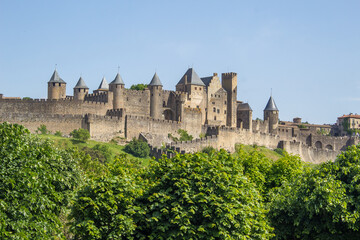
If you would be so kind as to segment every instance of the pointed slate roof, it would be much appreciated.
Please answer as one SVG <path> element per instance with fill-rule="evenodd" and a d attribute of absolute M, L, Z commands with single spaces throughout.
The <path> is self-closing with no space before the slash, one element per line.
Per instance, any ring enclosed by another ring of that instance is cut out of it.
<path fill-rule="evenodd" d="M 156 72 L 155 73 L 150 83 L 149 82 L 149 86 L 163 86 Z"/>
<path fill-rule="evenodd" d="M 115 78 L 110 84 L 113 85 L 113 84 L 118 85 L 125 85 L 122 78 L 118 72 Z"/>
<path fill-rule="evenodd" d="M 185 76 L 187 76 L 187 84 L 196 85 L 205 86 L 205 84 L 204 83 L 193 69 L 194 68 L 189 68 L 187 71 L 178 83 L 179 84 L 185 84 Z"/>
<path fill-rule="evenodd" d="M 98 88 L 98 90 L 109 90 L 109 85 L 106 80 L 105 77 L 103 77 L 101 82 Z"/>
<path fill-rule="evenodd" d="M 239 103 L 238 110 L 243 111 L 252 111 L 252 110 L 249 104 L 247 103 L 241 103 L 240 105 Z"/>
<path fill-rule="evenodd" d="M 264 110 L 265 111 L 279 111 L 271 95 L 269 99 L 269 100 Z"/>
<path fill-rule="evenodd" d="M 73 88 L 76 89 L 89 89 L 85 83 L 82 77 L 80 77 L 75 87 Z"/>
<path fill-rule="evenodd" d="M 55 69 L 53 74 L 51 78 L 48 83 L 67 83 L 62 79 L 60 78 L 58 73 L 56 69 Z"/>

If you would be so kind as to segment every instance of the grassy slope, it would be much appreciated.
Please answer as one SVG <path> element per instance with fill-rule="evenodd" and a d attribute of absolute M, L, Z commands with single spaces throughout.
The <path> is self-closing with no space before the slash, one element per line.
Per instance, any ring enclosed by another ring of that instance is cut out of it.
<path fill-rule="evenodd" d="M 93 141 L 94 140 L 88 140 L 86 143 L 84 142 L 77 141 L 70 138 L 61 137 L 52 135 L 43 135 L 39 134 L 38 136 L 41 138 L 49 139 L 53 141 L 56 147 L 64 149 L 72 148 L 74 147 L 79 149 L 80 150 L 84 148 L 84 147 L 93 148 L 96 144 L 104 145 L 108 146 L 111 153 L 111 158 L 113 159 L 117 156 L 121 154 L 125 154 L 128 158 L 137 159 L 141 160 L 141 161 L 146 167 L 148 165 L 151 158 L 150 157 L 146 158 L 138 158 L 126 153 L 123 151 L 124 147 L 124 146 L 119 145 L 110 143 Z"/>
<path fill-rule="evenodd" d="M 255 146 L 255 147 L 251 145 L 242 145 L 242 148 L 247 152 L 253 151 L 254 150 L 258 151 L 266 156 L 266 157 L 275 161 L 279 159 L 279 158 L 283 156 L 274 151 L 262 146 Z"/>

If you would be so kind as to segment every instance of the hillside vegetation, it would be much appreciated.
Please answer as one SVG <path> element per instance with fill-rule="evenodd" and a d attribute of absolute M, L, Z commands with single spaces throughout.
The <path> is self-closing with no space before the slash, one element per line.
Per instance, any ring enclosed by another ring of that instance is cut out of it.
<path fill-rule="evenodd" d="M 236 154 L 230 154 L 223 150 L 217 151 L 209 149 L 201 153 L 178 155 L 170 159 L 164 156 L 158 160 L 135 158 L 123 152 L 121 146 L 98 143 L 90 141 L 86 144 L 77 141 L 50 136 L 38 136 L 30 134 L 28 130 L 21 126 L 2 123 L 0 129 L 0 239 L 360 239 L 360 233 L 360 146 L 350 146 L 346 152 L 339 155 L 336 161 L 311 166 L 302 162 L 298 157 L 279 151 L 271 159 L 257 146 L 236 146 Z M 85 153 L 90 149 L 103 153 L 102 157 Z"/>

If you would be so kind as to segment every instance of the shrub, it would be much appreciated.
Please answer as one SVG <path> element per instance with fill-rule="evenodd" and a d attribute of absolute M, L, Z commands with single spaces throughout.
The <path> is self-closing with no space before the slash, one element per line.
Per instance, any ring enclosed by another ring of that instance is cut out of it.
<path fill-rule="evenodd" d="M 88 130 L 80 128 L 81 129 L 76 129 L 71 132 L 70 135 L 71 136 L 75 139 L 79 141 L 85 142 L 90 138 L 90 134 Z"/>
<path fill-rule="evenodd" d="M 62 137 L 62 132 L 60 131 L 56 131 L 54 135 L 57 136 Z"/>
<path fill-rule="evenodd" d="M 41 125 L 37 128 L 36 133 L 46 135 L 44 134 L 49 134 L 50 132 L 49 130 L 48 132 L 46 125 L 43 124 Z"/>
<path fill-rule="evenodd" d="M 208 154 L 214 153 L 216 151 L 214 147 L 210 146 L 206 146 L 208 147 L 204 147 L 201 152 Z"/>
<path fill-rule="evenodd" d="M 148 157 L 150 153 L 150 149 L 147 143 L 141 140 L 136 140 L 138 139 L 133 138 L 129 143 L 125 145 L 124 151 L 133 155 L 137 157 L 139 157 L 143 158 Z"/>

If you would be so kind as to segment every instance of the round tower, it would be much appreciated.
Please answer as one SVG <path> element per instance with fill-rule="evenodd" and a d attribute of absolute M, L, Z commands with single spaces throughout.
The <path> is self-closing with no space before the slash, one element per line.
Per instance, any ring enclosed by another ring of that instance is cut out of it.
<path fill-rule="evenodd" d="M 124 108 L 124 87 L 125 85 L 119 73 L 118 72 L 115 78 L 109 85 L 109 91 L 113 92 L 113 109 L 117 109 Z"/>
<path fill-rule="evenodd" d="M 74 88 L 74 99 L 77 100 L 82 100 L 82 102 L 85 98 L 85 95 L 87 95 L 89 90 L 89 89 L 82 78 L 83 77 L 80 77 L 75 87 Z"/>
<path fill-rule="evenodd" d="M 268 124 L 269 133 L 273 133 L 277 130 L 278 126 L 279 116 L 279 111 L 272 96 L 270 96 L 270 98 L 264 110 L 264 120 L 267 121 L 268 121 L 269 126 Z"/>
<path fill-rule="evenodd" d="M 48 99 L 65 99 L 66 97 L 66 82 L 62 79 L 59 76 L 56 69 L 55 70 L 51 78 L 48 82 Z"/>
<path fill-rule="evenodd" d="M 150 91 L 150 116 L 155 119 L 161 119 L 162 117 L 162 99 L 161 95 L 162 91 L 162 84 L 157 74 L 156 72 L 148 86 L 148 87 Z"/>

